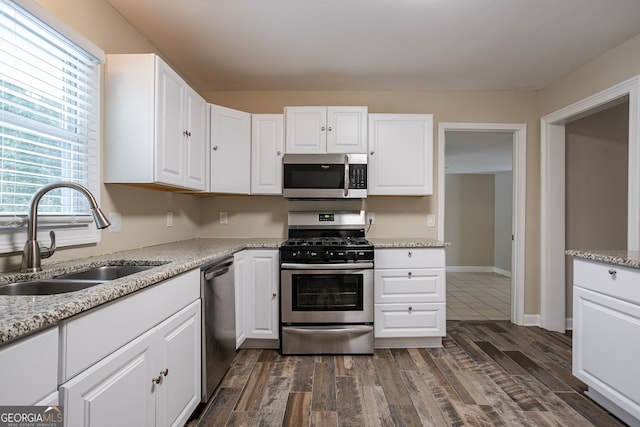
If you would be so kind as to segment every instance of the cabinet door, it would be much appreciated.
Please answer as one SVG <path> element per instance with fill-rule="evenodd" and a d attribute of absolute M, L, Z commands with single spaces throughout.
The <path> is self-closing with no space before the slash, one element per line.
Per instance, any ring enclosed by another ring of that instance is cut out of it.
<path fill-rule="evenodd" d="M 211 150 L 210 191 L 220 193 L 250 194 L 251 114 L 215 105 L 210 105 L 211 111 Z"/>
<path fill-rule="evenodd" d="M 201 310 L 200 299 L 193 303 L 158 326 L 159 352 L 159 363 L 156 376 L 162 376 L 162 381 L 156 388 L 157 426 L 183 426 L 200 401 L 201 389 Z"/>
<path fill-rule="evenodd" d="M 311 153 L 325 153 L 327 147 L 326 143 L 327 125 L 327 111 L 326 107 L 285 107 L 285 152 L 302 154 Z"/>
<path fill-rule="evenodd" d="M 251 173 L 251 194 L 282 194 L 282 160 L 284 123 L 283 114 L 252 114 Z"/>
<path fill-rule="evenodd" d="M 0 347 L 0 405 L 33 405 L 56 392 L 58 381 L 58 327 L 51 327 L 46 330 Z"/>
<path fill-rule="evenodd" d="M 367 153 L 367 107 L 327 107 L 327 153 Z"/>
<path fill-rule="evenodd" d="M 178 186 L 184 186 L 185 179 L 184 160 L 184 137 L 183 133 L 185 129 L 184 120 L 184 93 L 186 85 L 179 75 L 156 57 L 156 132 L 155 165 L 156 180 L 161 183 Z"/>
<path fill-rule="evenodd" d="M 246 341 L 248 322 L 248 308 L 246 302 L 248 292 L 247 285 L 252 276 L 251 271 L 251 264 L 248 258 L 247 250 L 234 254 L 234 277 L 235 299 L 235 314 L 236 336 L 236 350 Z"/>
<path fill-rule="evenodd" d="M 246 287 L 248 291 L 246 300 L 247 306 L 247 338 L 260 339 L 278 339 L 279 333 L 279 301 L 278 296 L 279 274 L 278 250 L 267 250 L 261 251 L 251 250 L 246 252 L 251 264 L 249 282 Z"/>
<path fill-rule="evenodd" d="M 369 114 L 369 124 L 368 195 L 432 195 L 433 188 L 433 116 L 429 114 Z"/>
<path fill-rule="evenodd" d="M 573 334 L 572 371 L 575 376 L 636 418 L 640 420 L 640 388 L 637 383 L 640 376 L 640 345 L 637 340 L 640 335 L 640 306 L 579 287 L 573 286 Z"/>
<path fill-rule="evenodd" d="M 206 131 L 207 110 L 208 110 L 206 101 L 202 98 L 191 88 L 187 86 L 185 93 L 185 127 L 184 131 L 186 165 L 185 166 L 185 187 L 196 190 L 206 190 L 206 157 L 208 153 Z"/>
<path fill-rule="evenodd" d="M 72 426 L 110 427 L 115 426 L 155 426 L 155 390 L 160 386 L 153 383 L 152 379 L 157 376 L 157 339 L 155 330 L 151 330 L 141 336 L 64 384 L 60 387 L 61 399 L 65 414 L 65 425 Z"/>

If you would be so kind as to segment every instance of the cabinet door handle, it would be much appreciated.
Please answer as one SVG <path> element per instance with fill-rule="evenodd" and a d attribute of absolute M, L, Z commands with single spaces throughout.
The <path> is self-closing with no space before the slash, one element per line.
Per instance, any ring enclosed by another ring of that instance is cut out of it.
<path fill-rule="evenodd" d="M 273 298 L 276 298 L 277 297 L 277 293 L 274 292 L 272 295 Z"/>
<path fill-rule="evenodd" d="M 277 151 L 276 155 L 277 154 L 279 157 L 281 155 L 281 151 Z"/>
<path fill-rule="evenodd" d="M 152 378 L 152 383 L 159 384 L 162 382 L 162 375 L 160 375 L 154 378 Z"/>
<path fill-rule="evenodd" d="M 409 306 L 408 309 L 409 312 L 412 312 L 413 308 L 412 306 Z"/>
<path fill-rule="evenodd" d="M 166 375 L 167 377 L 169 372 L 168 368 L 163 369 L 165 370 L 160 371 L 160 374 L 166 377 Z"/>
<path fill-rule="evenodd" d="M 370 151 L 370 155 L 374 155 L 374 151 L 372 151 L 374 150 Z"/>
<path fill-rule="evenodd" d="M 408 272 L 408 277 L 411 278 L 412 276 L 412 272 L 410 272 L 412 271 Z"/>
<path fill-rule="evenodd" d="M 215 151 L 218 150 L 219 147 L 217 145 L 213 147 L 214 152 Z"/>
<path fill-rule="evenodd" d="M 608 272 L 611 276 L 615 276 L 617 273 L 618 272 L 614 269 L 609 269 Z"/>
<path fill-rule="evenodd" d="M 321 128 L 321 131 L 325 131 L 325 127 L 323 125 Z"/>
<path fill-rule="evenodd" d="M 412 251 L 408 251 L 408 257 L 412 257 Z"/>
<path fill-rule="evenodd" d="M 330 125 L 327 130 L 330 131 L 332 131 L 332 127 Z"/>

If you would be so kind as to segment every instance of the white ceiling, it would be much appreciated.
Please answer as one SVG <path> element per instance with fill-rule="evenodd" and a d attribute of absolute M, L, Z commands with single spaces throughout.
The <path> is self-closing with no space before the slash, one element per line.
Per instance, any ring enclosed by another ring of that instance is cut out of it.
<path fill-rule="evenodd" d="M 180 0 L 107 0 L 142 33 L 183 76 L 201 92 L 224 90 L 468 90 L 537 89 L 545 86 L 640 32 L 640 0 Z"/>
<path fill-rule="evenodd" d="M 512 171 L 512 160 L 513 132 L 465 131 L 446 131 L 445 136 L 445 174 L 491 173 L 508 172 Z"/>

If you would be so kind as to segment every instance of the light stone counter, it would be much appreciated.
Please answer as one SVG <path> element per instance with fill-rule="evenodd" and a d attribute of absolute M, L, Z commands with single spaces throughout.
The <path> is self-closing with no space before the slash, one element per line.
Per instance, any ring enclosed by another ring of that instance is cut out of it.
<path fill-rule="evenodd" d="M 584 259 L 602 262 L 604 263 L 623 266 L 633 268 L 640 269 L 640 251 L 614 250 L 567 250 L 565 254 Z"/>
<path fill-rule="evenodd" d="M 80 291 L 52 295 L 30 296 L 0 296 L 0 345 L 7 342 L 55 324 L 59 321 L 129 294 L 182 273 L 202 266 L 218 258 L 230 255 L 243 249 L 266 248 L 278 248 L 284 239 L 272 238 L 238 239 L 217 238 L 213 239 L 196 239 L 136 249 L 44 266 L 42 272 L 30 274 L 16 273 L 0 273 L 0 284 L 11 283 L 55 276 L 66 273 L 109 264 L 119 265 L 148 263 L 163 264 L 155 268 L 91 287 Z"/>
<path fill-rule="evenodd" d="M 449 243 L 427 238 L 367 238 L 370 242 L 374 244 L 375 248 L 442 248 L 450 245 Z"/>

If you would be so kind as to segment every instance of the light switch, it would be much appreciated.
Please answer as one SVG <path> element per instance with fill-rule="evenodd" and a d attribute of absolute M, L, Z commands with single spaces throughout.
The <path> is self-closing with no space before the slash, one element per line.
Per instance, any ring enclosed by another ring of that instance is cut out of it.
<path fill-rule="evenodd" d="M 169 211 L 167 214 L 166 223 L 167 227 L 172 227 L 173 225 L 173 212 Z"/>
<path fill-rule="evenodd" d="M 436 219 L 434 214 L 431 214 L 427 215 L 427 226 L 430 227 L 435 227 L 435 219 Z"/>
<path fill-rule="evenodd" d="M 107 231 L 113 233 L 117 233 L 121 231 L 121 227 L 122 219 L 121 214 L 117 212 L 109 212 L 108 214 L 108 218 L 111 224 L 107 229 Z"/>
<path fill-rule="evenodd" d="M 227 224 L 228 222 L 228 216 L 227 212 L 220 212 L 219 216 L 219 220 L 220 224 Z"/>

